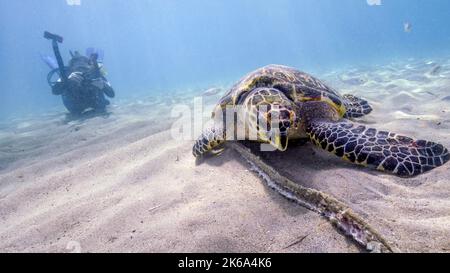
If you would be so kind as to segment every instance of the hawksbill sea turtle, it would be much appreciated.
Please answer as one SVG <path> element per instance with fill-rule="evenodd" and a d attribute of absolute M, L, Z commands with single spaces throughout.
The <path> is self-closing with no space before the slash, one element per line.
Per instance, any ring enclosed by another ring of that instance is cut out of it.
<path fill-rule="evenodd" d="M 218 153 L 223 150 L 223 144 L 234 135 L 237 126 L 245 126 L 245 140 L 254 132 L 257 139 L 250 139 L 270 144 L 278 150 L 283 151 L 287 149 L 289 139 L 307 139 L 323 149 L 351 162 L 404 177 L 408 177 L 418 175 L 444 164 L 450 159 L 449 151 L 442 145 L 428 140 L 418 140 L 391 132 L 379 130 L 355 123 L 350 120 L 369 114 L 373 110 L 367 101 L 352 95 L 342 95 L 319 80 L 305 73 L 289 67 L 278 65 L 269 65 L 250 73 L 233 86 L 219 101 L 213 114 L 213 119 L 217 113 L 225 115 L 228 108 L 241 108 L 245 116 L 235 121 L 236 127 L 227 131 L 224 117 L 223 122 L 206 129 L 194 144 L 193 149 L 193 156 L 199 157 L 209 152 Z"/>

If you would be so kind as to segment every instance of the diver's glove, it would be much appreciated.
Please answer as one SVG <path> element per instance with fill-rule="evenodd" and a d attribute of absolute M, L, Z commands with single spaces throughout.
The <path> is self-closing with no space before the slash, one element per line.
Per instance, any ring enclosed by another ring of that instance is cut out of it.
<path fill-rule="evenodd" d="M 71 87 L 80 87 L 84 79 L 84 78 L 81 72 L 74 72 L 70 74 L 68 78 L 70 88 Z"/>
<path fill-rule="evenodd" d="M 91 81 L 91 84 L 100 90 L 102 90 L 108 97 L 113 98 L 115 95 L 115 93 L 110 84 L 110 83 L 102 78 L 98 78 Z"/>
<path fill-rule="evenodd" d="M 97 79 L 93 79 L 90 84 L 101 90 L 105 87 L 105 84 L 103 79 L 101 78 L 95 78 Z"/>

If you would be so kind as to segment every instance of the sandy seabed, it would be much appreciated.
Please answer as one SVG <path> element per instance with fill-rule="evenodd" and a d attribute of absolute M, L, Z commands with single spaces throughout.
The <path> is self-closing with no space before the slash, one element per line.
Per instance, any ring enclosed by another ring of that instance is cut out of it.
<path fill-rule="evenodd" d="M 170 116 L 173 104 L 190 103 L 194 94 L 175 95 L 150 98 L 113 105 L 110 116 L 98 116 L 83 120 L 69 120 L 60 112 L 0 123 L 0 251 L 7 252 L 357 252 L 364 251 L 318 214 L 289 201 L 268 187 L 234 149 L 228 149 L 221 155 L 197 163 L 191 152 L 193 140 L 173 140 L 170 128 L 175 119 Z M 362 217 L 401 252 L 450 252 L 450 163 L 418 177 L 405 179 L 355 166 L 308 144 L 300 146 L 290 146 L 287 152 L 266 153 L 263 158 L 281 173 L 302 185 L 319 190 L 335 197 L 346 204 Z M 358 122 L 416 138 L 431 140 L 450 148 L 450 60 L 409 60 L 376 67 L 352 68 L 316 76 L 343 93 L 350 93 L 366 98 L 374 108 L 373 112 Z M 206 103 L 214 103 L 221 95 L 209 91 Z"/>

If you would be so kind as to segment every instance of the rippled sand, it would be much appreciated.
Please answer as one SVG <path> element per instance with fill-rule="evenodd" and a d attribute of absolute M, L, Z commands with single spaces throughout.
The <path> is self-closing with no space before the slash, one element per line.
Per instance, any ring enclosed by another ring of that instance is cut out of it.
<path fill-rule="evenodd" d="M 65 119 L 63 112 L 0 124 L 0 251 L 89 252 L 118 251 L 132 252 L 179 251 L 210 252 L 356 252 L 362 251 L 322 217 L 287 200 L 266 186 L 235 151 L 229 149 L 221 155 L 197 163 L 191 154 L 192 140 L 174 141 L 169 130 L 176 118 L 170 115 L 174 104 L 191 102 L 192 93 L 119 103 L 112 107 L 110 116 L 99 116 L 80 121 Z M 291 146 L 287 152 L 262 154 L 263 159 L 298 183 L 331 194 L 352 208 L 401 251 L 422 252 L 450 252 L 450 163 L 421 176 L 404 179 L 354 166 L 308 144 L 302 146 Z M 376 67 L 357 68 L 317 75 L 342 93 L 351 93 L 368 99 L 374 107 L 373 113 L 358 122 L 406 135 L 436 141 L 450 148 L 450 61 L 409 60 Z M 207 92 L 206 104 L 211 104 L 220 97 L 220 92 Z M 436 65 L 441 66 L 435 74 Z"/>

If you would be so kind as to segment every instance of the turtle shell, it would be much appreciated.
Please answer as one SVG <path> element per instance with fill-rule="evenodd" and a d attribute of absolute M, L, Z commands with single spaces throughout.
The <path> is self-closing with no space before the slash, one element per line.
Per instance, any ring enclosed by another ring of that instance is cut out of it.
<path fill-rule="evenodd" d="M 217 105 L 223 109 L 228 105 L 237 105 L 243 102 L 250 91 L 259 87 L 268 87 L 277 89 L 281 91 L 290 99 L 295 102 L 318 101 L 324 101 L 337 110 L 341 117 L 345 114 L 346 110 L 345 103 L 345 99 L 337 92 L 333 89 L 329 87 L 319 80 L 308 74 L 287 66 L 277 65 L 268 65 L 250 73 L 237 82 L 222 98 Z"/>

